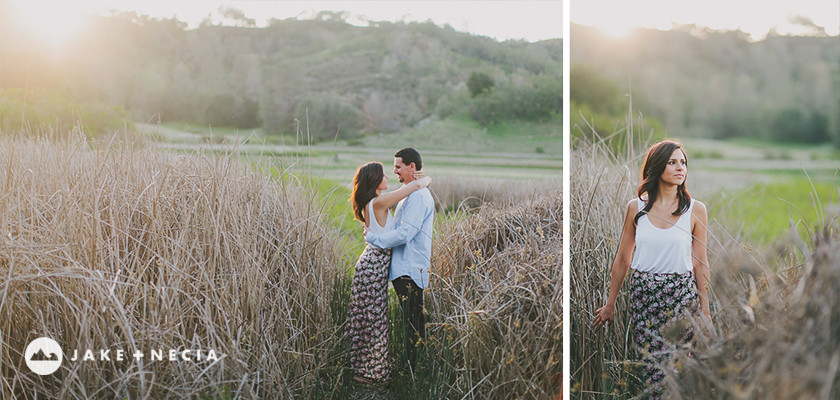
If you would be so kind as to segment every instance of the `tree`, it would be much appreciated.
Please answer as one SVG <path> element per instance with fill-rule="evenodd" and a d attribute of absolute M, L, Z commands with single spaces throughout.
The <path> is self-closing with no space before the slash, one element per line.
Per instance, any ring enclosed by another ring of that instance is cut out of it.
<path fill-rule="evenodd" d="M 796 108 L 788 108 L 777 113 L 774 119 L 774 123 L 771 127 L 771 138 L 779 141 L 813 143 L 823 143 L 830 140 L 830 136 L 828 130 L 828 118 L 824 115 L 815 111 L 805 112 Z"/>
<path fill-rule="evenodd" d="M 493 78 L 486 74 L 482 72 L 472 72 L 468 79 L 466 84 L 471 95 L 471 97 L 475 97 L 481 94 L 489 92 L 495 85 Z"/>
<path fill-rule="evenodd" d="M 233 22 L 233 26 L 252 28 L 256 27 L 256 23 L 255 19 L 247 17 L 244 12 L 238 9 L 230 7 L 220 7 L 219 11 L 223 17 Z"/>
<path fill-rule="evenodd" d="M 296 118 L 300 122 L 301 129 L 309 133 L 314 140 L 332 140 L 337 134 L 341 138 L 351 137 L 358 133 L 364 123 L 363 113 L 352 104 L 335 94 L 328 93 L 321 95 L 311 96 L 298 104 L 295 111 Z"/>
<path fill-rule="evenodd" d="M 622 98 L 620 91 L 617 85 L 603 76 L 592 68 L 585 65 L 575 65 L 570 72 L 570 98 L 581 104 L 585 103 L 589 105 L 594 111 L 610 115 L 615 115 L 622 112 L 622 106 L 620 102 Z"/>

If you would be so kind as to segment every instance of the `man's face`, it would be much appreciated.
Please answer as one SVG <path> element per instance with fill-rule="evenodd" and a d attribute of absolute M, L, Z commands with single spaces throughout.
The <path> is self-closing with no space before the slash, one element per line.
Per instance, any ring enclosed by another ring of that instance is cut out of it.
<path fill-rule="evenodd" d="M 394 173 L 398 176 L 399 182 L 404 184 L 412 182 L 414 179 L 414 174 L 416 170 L 414 163 L 407 165 L 404 164 L 401 157 L 396 157 L 394 160 Z"/>

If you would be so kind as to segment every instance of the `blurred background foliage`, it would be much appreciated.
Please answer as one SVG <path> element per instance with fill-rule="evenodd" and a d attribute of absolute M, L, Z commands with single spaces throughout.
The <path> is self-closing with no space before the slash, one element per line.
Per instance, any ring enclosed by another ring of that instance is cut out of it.
<path fill-rule="evenodd" d="M 261 128 L 266 135 L 295 134 L 308 116 L 310 134 L 317 140 L 332 140 L 340 129 L 342 138 L 377 132 L 396 132 L 429 119 L 470 118 L 486 127 L 505 121 L 552 122 L 559 125 L 562 103 L 562 43 L 560 39 L 536 42 L 514 41 L 498 42 L 490 38 L 458 32 L 449 26 L 441 27 L 431 23 L 371 22 L 365 28 L 347 24 L 342 13 L 322 12 L 311 20 L 272 20 L 265 28 L 255 28 L 252 20 L 227 9 L 237 26 L 224 26 L 206 22 L 193 30 L 177 19 L 158 19 L 126 12 L 108 17 L 91 17 L 77 39 L 59 49 L 51 49 L 0 10 L 0 57 L 3 61 L 0 88 L 36 91 L 82 104 L 108 104 L 124 111 L 115 113 L 132 121 L 162 123 L 177 121 L 245 129 Z M 3 109 L 0 118 L 15 127 L 35 116 L 29 110 Z M 478 96 L 469 96 L 467 82 L 472 73 L 485 78 L 492 84 Z M 96 129 L 111 129 L 109 115 Z M 27 104 L 37 108 L 34 96 Z"/>
<path fill-rule="evenodd" d="M 577 138 L 592 132 L 581 115 L 600 133 L 612 134 L 619 127 L 624 127 L 632 98 L 633 110 L 643 110 L 648 127 L 645 133 L 654 132 L 654 137 L 671 136 L 717 139 L 750 138 L 790 143 L 833 143 L 840 148 L 840 41 L 837 37 L 819 36 L 781 36 L 772 32 L 763 40 L 754 41 L 741 31 L 717 31 L 693 25 L 679 26 L 669 31 L 637 28 L 625 37 L 613 38 L 592 27 L 572 24 L 571 69 L 572 132 Z"/>
<path fill-rule="evenodd" d="M 20 88 L 8 89 L 0 88 L 0 132 L 29 131 L 38 131 L 55 138 L 64 137 L 73 134 L 81 134 L 87 132 L 113 132 L 124 128 L 131 124 L 129 114 L 123 107 L 94 100 L 78 102 L 55 91 L 36 89 L 25 90 Z"/>

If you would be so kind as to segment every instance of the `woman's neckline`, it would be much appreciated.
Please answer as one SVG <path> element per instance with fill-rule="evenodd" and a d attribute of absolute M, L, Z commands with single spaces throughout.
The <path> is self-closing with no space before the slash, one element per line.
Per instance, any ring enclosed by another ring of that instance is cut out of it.
<path fill-rule="evenodd" d="M 665 231 L 672 229 L 677 226 L 677 225 L 680 221 L 688 212 L 691 208 L 690 206 L 688 210 L 679 216 L 677 220 L 675 221 L 669 226 L 665 228 L 661 228 L 657 226 L 651 221 L 649 212 L 646 213 L 642 216 L 647 217 L 647 219 L 648 223 L 654 228 L 658 230 Z M 647 200 L 643 198 L 643 204 L 646 204 Z"/>
<path fill-rule="evenodd" d="M 662 228 L 658 227 L 650 220 L 650 216 L 648 212 L 643 215 L 648 218 L 647 219 L 648 223 L 654 228 L 658 230 L 663 230 L 663 231 L 672 229 L 677 226 L 677 225 L 681 219 L 682 219 L 685 214 L 685 213 L 681 215 L 680 216 L 675 222 L 668 227 L 666 228 Z"/>

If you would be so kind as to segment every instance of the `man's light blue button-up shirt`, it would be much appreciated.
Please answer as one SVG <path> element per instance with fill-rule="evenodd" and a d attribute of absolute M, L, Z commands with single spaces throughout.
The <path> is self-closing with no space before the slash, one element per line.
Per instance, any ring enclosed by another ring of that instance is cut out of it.
<path fill-rule="evenodd" d="M 395 215 L 395 229 L 382 233 L 369 232 L 365 238 L 367 242 L 381 248 L 393 248 L 389 279 L 393 280 L 401 276 L 409 276 L 420 288 L 424 289 L 428 286 L 430 265 L 434 214 L 434 202 L 430 192 L 427 188 L 421 188 L 398 203 Z"/>

